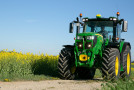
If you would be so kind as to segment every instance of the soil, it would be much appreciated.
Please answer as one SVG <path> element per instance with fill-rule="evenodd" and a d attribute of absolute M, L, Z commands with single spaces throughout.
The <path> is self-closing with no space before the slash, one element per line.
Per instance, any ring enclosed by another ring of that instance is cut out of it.
<path fill-rule="evenodd" d="M 104 82 L 100 80 L 46 80 L 44 81 L 22 81 L 6 82 L 0 82 L 0 90 L 92 90 L 101 89 L 101 84 Z"/>

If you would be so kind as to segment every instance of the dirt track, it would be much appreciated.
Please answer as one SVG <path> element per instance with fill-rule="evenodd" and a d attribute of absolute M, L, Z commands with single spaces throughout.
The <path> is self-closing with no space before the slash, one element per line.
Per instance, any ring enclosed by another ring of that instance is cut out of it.
<path fill-rule="evenodd" d="M 0 82 L 0 90 L 92 90 L 101 89 L 101 83 L 103 83 L 103 82 L 95 80 L 46 80 L 44 81 L 24 81 L 8 82 Z"/>

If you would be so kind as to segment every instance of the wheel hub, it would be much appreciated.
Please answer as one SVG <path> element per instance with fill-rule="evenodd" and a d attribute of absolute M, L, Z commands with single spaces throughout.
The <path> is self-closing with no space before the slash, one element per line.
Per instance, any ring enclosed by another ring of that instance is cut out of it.
<path fill-rule="evenodd" d="M 129 76 L 130 70 L 130 56 L 128 52 L 127 59 L 127 73 Z"/>
<path fill-rule="evenodd" d="M 119 67 L 119 61 L 118 57 L 116 57 L 115 64 L 115 75 L 117 76 L 118 75 Z"/>

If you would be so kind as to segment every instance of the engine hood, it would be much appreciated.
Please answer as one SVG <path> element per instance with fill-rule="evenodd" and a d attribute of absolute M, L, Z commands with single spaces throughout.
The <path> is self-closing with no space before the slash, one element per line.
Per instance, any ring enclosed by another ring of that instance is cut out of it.
<path fill-rule="evenodd" d="M 101 36 L 103 39 L 103 36 L 101 34 L 92 32 L 87 32 L 83 33 L 79 33 L 78 36 Z"/>
<path fill-rule="evenodd" d="M 84 39 L 83 40 L 86 42 L 84 43 L 88 42 L 92 42 L 93 44 L 93 46 L 97 44 L 98 44 L 98 46 L 103 44 L 103 40 L 104 42 L 103 37 L 101 34 L 92 32 L 87 32 L 89 33 L 80 33 L 76 36 L 82 36 Z M 87 36 L 95 36 L 94 39 L 89 40 L 85 38 L 87 37 Z M 83 39 L 79 40 L 77 40 L 76 38 L 76 43 L 81 41 Z"/>

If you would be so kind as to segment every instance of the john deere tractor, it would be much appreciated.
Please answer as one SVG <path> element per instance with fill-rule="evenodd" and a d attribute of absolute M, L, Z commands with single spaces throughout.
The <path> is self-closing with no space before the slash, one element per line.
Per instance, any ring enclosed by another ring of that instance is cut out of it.
<path fill-rule="evenodd" d="M 125 78 L 129 78 L 131 71 L 131 54 L 130 49 L 131 51 L 131 46 L 129 42 L 125 42 L 125 39 L 121 38 L 121 33 L 123 32 L 127 32 L 127 28 L 128 24 L 124 19 L 120 19 L 118 18 L 120 14 L 121 13 L 117 12 L 117 17 L 102 18 L 100 14 L 96 15 L 96 18 L 87 18 L 89 17 L 82 18 L 82 14 L 81 13 L 79 19 L 77 16 L 76 21 L 70 22 L 70 27 L 69 32 L 73 34 L 74 24 L 76 27 L 76 36 L 75 43 L 72 45 L 64 45 L 64 47 L 59 54 L 58 67 L 61 78 L 64 79 L 71 80 L 76 78 L 74 77 L 78 77 L 82 79 L 93 79 L 95 72 L 97 68 L 102 71 L 102 76 L 104 79 L 108 79 L 113 80 L 117 79 L 120 77 Z"/>

